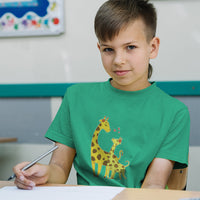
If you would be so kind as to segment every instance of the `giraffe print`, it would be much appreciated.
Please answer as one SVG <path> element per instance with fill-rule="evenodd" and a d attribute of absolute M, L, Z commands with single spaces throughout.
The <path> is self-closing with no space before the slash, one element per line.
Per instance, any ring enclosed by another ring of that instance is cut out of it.
<path fill-rule="evenodd" d="M 104 117 L 105 118 L 100 120 L 99 119 L 100 123 L 94 132 L 92 139 L 91 146 L 91 156 L 92 168 L 94 176 L 99 176 L 100 172 L 101 172 L 102 166 L 104 162 L 107 158 L 107 156 L 108 152 L 104 151 L 100 146 L 98 143 L 98 137 L 101 130 L 105 130 L 106 132 L 110 132 L 110 126 L 108 120 L 108 118 Z M 97 171 L 97 175 L 95 172 L 95 164 L 97 164 L 98 168 Z"/>
<path fill-rule="evenodd" d="M 127 160 L 128 164 L 126 166 L 118 162 L 121 157 L 121 154 L 123 154 L 123 152 L 121 149 L 119 153 L 119 159 L 115 154 L 114 156 L 115 147 L 122 143 L 122 138 L 117 139 L 113 138 L 112 140 L 113 144 L 110 151 L 107 155 L 107 160 L 102 164 L 106 166 L 106 170 L 105 173 L 104 178 L 108 178 L 113 179 L 115 175 L 116 171 L 117 172 L 119 173 L 119 177 L 121 180 L 121 176 L 122 174 L 125 179 L 125 168 L 129 166 L 129 160 L 128 162 Z M 111 177 L 109 177 L 110 173 L 111 170 Z"/>
<path fill-rule="evenodd" d="M 121 176 L 122 174 L 125 179 L 125 168 L 129 166 L 129 160 L 128 162 L 127 160 L 128 164 L 126 165 L 124 165 L 118 162 L 123 154 L 123 151 L 121 150 L 120 149 L 119 156 L 118 158 L 114 153 L 117 146 L 121 144 L 122 140 L 122 138 L 117 139 L 113 138 L 112 140 L 113 144 L 110 150 L 110 152 L 107 152 L 102 149 L 98 143 L 98 137 L 101 130 L 105 130 L 106 132 L 110 132 L 110 126 L 108 120 L 108 118 L 104 117 L 105 118 L 98 121 L 100 122 L 93 134 L 91 145 L 91 158 L 92 168 L 94 176 L 99 176 L 100 173 L 103 165 L 104 166 L 106 167 L 104 178 L 113 179 L 116 173 L 119 173 L 119 177 L 121 180 Z M 95 166 L 97 163 L 97 174 L 95 171 Z M 110 177 L 110 173 L 111 171 L 111 175 Z"/>
<path fill-rule="evenodd" d="M 114 153 L 117 146 L 121 144 L 122 140 L 122 138 L 117 139 L 113 138 L 112 139 L 113 144 L 112 146 L 109 153 L 107 155 L 107 159 L 104 161 L 103 165 L 107 166 L 110 162 L 111 159 L 116 159 L 114 160 L 119 161 L 122 155 L 123 155 L 123 151 L 121 150 L 120 149 L 119 156 L 118 158 Z"/>

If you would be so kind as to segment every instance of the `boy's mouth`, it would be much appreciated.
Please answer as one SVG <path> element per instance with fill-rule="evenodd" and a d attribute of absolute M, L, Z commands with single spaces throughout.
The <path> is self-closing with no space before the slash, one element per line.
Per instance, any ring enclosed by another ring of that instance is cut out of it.
<path fill-rule="evenodd" d="M 117 76 L 122 76 L 126 75 L 129 71 L 130 70 L 122 70 L 120 71 L 114 71 Z"/>

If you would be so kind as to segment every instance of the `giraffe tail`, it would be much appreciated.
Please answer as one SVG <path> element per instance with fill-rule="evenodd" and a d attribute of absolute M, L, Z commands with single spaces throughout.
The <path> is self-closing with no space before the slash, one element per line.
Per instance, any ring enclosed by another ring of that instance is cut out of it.
<path fill-rule="evenodd" d="M 119 154 L 119 158 L 120 160 L 121 156 L 123 156 L 123 150 L 120 150 Z"/>
<path fill-rule="evenodd" d="M 125 167 L 128 167 L 130 163 L 129 161 L 124 161 L 127 162 L 127 166 L 126 164 Z"/>

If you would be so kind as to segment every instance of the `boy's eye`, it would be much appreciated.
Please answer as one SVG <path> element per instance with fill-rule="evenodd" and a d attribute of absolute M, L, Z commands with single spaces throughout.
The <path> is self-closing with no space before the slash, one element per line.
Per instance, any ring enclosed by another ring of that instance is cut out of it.
<path fill-rule="evenodd" d="M 102 50 L 105 52 L 112 52 L 114 50 L 111 48 L 106 48 Z"/>
<path fill-rule="evenodd" d="M 126 49 L 131 50 L 137 48 L 133 45 L 130 45 L 126 47 L 128 48 Z"/>

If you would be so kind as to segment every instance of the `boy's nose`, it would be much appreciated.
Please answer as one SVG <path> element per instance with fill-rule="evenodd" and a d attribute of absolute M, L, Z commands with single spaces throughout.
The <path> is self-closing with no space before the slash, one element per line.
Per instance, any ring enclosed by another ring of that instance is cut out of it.
<path fill-rule="evenodd" d="M 118 52 L 120 53 L 116 53 L 114 59 L 114 64 L 117 65 L 125 64 L 125 56 L 123 52 Z"/>

